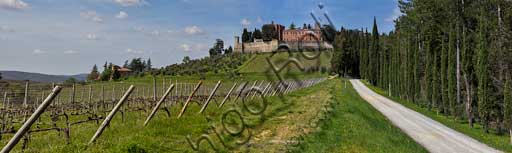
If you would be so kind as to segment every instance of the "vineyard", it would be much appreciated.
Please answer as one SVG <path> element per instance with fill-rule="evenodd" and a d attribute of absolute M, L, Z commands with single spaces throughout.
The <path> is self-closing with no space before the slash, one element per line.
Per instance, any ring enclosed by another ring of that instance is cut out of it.
<path fill-rule="evenodd" d="M 42 135 L 56 135 L 61 138 L 63 143 L 71 145 L 77 141 L 84 140 L 80 138 L 75 138 L 75 130 L 82 130 L 82 126 L 86 127 L 99 128 L 94 135 L 89 135 L 90 139 L 87 144 L 94 144 L 101 136 L 105 128 L 109 128 L 111 122 L 115 115 L 119 118 L 121 123 L 130 122 L 135 119 L 141 123 L 134 123 L 145 126 L 150 125 L 153 118 L 158 111 L 169 118 L 186 118 L 186 116 L 194 116 L 198 114 L 209 114 L 222 111 L 224 107 L 235 105 L 242 102 L 244 106 L 249 101 L 256 101 L 261 97 L 274 97 L 317 84 L 326 79 L 319 79 L 287 80 L 282 82 L 261 80 L 245 81 L 235 81 L 199 82 L 159 79 L 153 78 L 151 83 L 144 82 L 138 83 L 118 83 L 82 85 L 76 84 L 63 87 L 47 84 L 31 84 L 27 82 L 23 85 L 17 85 L 17 88 L 4 89 L 3 94 L 1 113 L 1 142 L 5 144 L 7 140 L 12 139 L 3 149 L 12 149 L 20 151 L 39 152 L 31 148 L 32 138 Z M 44 112 L 40 117 L 35 116 L 40 108 Z M 262 105 L 254 108 L 267 107 Z M 47 107 L 43 106 L 47 103 Z"/>

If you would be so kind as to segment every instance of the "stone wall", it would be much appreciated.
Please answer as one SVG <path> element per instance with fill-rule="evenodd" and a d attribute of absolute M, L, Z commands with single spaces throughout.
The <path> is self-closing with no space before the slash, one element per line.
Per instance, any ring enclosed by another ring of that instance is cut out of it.
<path fill-rule="evenodd" d="M 266 42 L 265 42 L 261 40 L 255 40 L 255 42 L 249 43 L 243 43 L 243 45 L 242 47 L 242 43 L 240 43 L 236 41 L 235 42 L 234 52 L 243 53 L 252 53 L 271 52 L 277 50 L 279 43 L 279 41 L 274 39 L 274 40 Z"/>

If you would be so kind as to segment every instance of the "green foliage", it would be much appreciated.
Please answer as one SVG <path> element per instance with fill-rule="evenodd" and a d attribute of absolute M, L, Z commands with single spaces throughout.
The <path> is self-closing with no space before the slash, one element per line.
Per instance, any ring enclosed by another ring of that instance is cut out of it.
<path fill-rule="evenodd" d="M 172 75 L 203 75 L 207 73 L 221 73 L 228 74 L 237 75 L 236 69 L 241 65 L 248 59 L 247 55 L 232 53 L 230 54 L 219 55 L 212 57 L 203 57 L 205 58 L 191 60 L 188 56 L 184 58 L 183 63 L 179 64 L 174 64 L 161 68 L 157 74 Z"/>
<path fill-rule="evenodd" d="M 262 36 L 264 41 L 271 41 L 273 39 L 277 39 L 278 37 L 277 29 L 275 29 L 275 25 L 271 24 L 267 24 L 262 26 Z"/>
<path fill-rule="evenodd" d="M 99 77 L 100 73 L 99 75 L 98 69 L 96 65 L 94 65 L 91 72 L 88 76 L 88 78 L 87 76 L 88 80 L 94 81 L 95 80 Z"/>
<path fill-rule="evenodd" d="M 66 86 L 71 86 L 76 83 L 79 83 L 77 82 L 79 81 L 74 78 L 69 78 L 63 82 L 63 85 Z"/>
<path fill-rule="evenodd" d="M 242 35 L 242 42 L 252 42 L 251 37 L 252 39 L 252 33 L 247 30 L 247 28 L 244 28 Z"/>
<path fill-rule="evenodd" d="M 290 30 L 295 30 L 296 29 L 296 25 L 292 22 L 290 26 L 289 27 Z"/>
<path fill-rule="evenodd" d="M 255 29 L 252 36 L 254 40 L 255 39 L 263 39 L 263 32 L 262 34 L 261 30 L 257 29 Z"/>
<path fill-rule="evenodd" d="M 348 30 L 342 29 L 340 33 L 337 34 L 334 43 L 334 52 L 333 57 L 331 61 L 332 68 L 332 72 L 342 76 L 348 75 L 354 77 L 359 77 L 360 52 L 360 48 L 361 43 L 358 41 L 363 40 L 362 35 L 362 31 L 356 30 Z"/>
<path fill-rule="evenodd" d="M 506 126 L 506 128 L 512 129 L 512 93 L 511 88 L 512 88 L 510 79 L 507 79 L 503 90 L 504 99 L 503 97 L 504 105 L 504 122 Z"/>

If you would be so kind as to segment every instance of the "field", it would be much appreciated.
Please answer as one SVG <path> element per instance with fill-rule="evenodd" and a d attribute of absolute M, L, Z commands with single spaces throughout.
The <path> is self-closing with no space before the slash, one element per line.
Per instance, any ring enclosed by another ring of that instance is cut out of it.
<path fill-rule="evenodd" d="M 239 69 L 242 73 L 234 78 L 224 74 L 207 74 L 205 79 L 201 81 L 200 76 L 158 76 L 134 77 L 115 82 L 97 82 L 84 85 L 66 86 L 40 119 L 32 126 L 30 134 L 26 135 L 14 148 L 13 152 L 193 152 L 197 151 L 204 152 L 267 152 L 306 151 L 310 152 L 342 150 L 348 152 L 424 152 L 423 148 L 395 128 L 380 114 L 359 98 L 350 87 L 342 88 L 342 81 L 338 79 L 323 80 L 328 77 L 325 73 L 316 72 L 304 73 L 292 65 L 285 65 L 280 76 L 291 86 L 287 87 L 278 84 L 278 77 L 270 71 L 257 68 L 267 63 L 265 59 L 269 54 L 256 55 Z M 24 86 L 21 82 L 15 89 L 11 89 L 3 110 L 1 143 L 5 145 L 28 116 L 49 92 L 51 84 L 30 84 L 27 107 L 23 105 L 24 98 Z M 89 141 L 105 118 L 130 85 L 134 85 L 135 89 L 121 109 L 115 116 L 101 136 L 93 144 Z M 144 127 L 144 122 L 157 102 L 171 84 L 175 85 L 152 120 Z M 328 56 L 322 54 L 320 62 L 322 66 L 329 67 Z M 271 58 L 278 61 L 287 57 L 287 53 L 279 53 Z M 302 59 L 300 63 L 310 68 L 315 67 L 313 62 Z M 252 87 L 257 87 L 264 96 L 263 100 L 255 92 L 251 92 Z M 198 113 L 206 102 L 210 102 L 204 113 Z M 185 105 L 187 107 L 181 118 L 178 117 Z M 186 102 L 192 93 L 192 99 L 187 106 Z M 215 87 L 220 80 L 219 88 L 215 91 Z M 213 100 L 207 101 L 212 92 Z M 199 82 L 203 83 L 193 92 Z M 220 108 L 222 102 L 226 103 Z"/>

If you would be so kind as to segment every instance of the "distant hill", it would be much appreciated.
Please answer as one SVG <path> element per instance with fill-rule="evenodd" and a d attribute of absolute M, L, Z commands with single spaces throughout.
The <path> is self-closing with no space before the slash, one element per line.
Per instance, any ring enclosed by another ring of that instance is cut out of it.
<path fill-rule="evenodd" d="M 16 71 L 0 71 L 4 80 L 29 80 L 35 82 L 62 82 L 68 79 L 69 78 L 74 78 L 81 81 L 85 80 L 87 78 L 87 74 L 69 75 L 70 76 L 64 75 L 53 75 L 37 73 L 26 72 Z"/>

